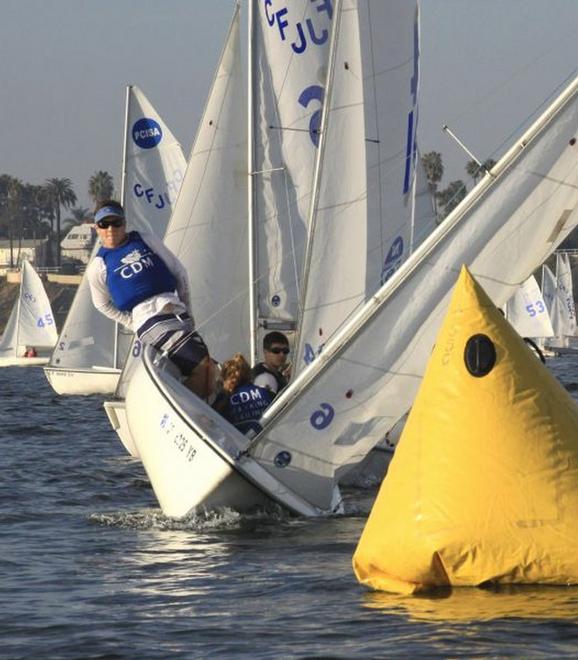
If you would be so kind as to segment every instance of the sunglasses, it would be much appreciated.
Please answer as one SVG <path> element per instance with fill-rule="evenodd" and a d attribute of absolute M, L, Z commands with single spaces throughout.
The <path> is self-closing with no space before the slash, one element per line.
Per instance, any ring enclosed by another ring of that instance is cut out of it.
<path fill-rule="evenodd" d="M 95 224 L 101 229 L 106 229 L 112 226 L 116 228 L 122 227 L 124 224 L 124 220 L 121 218 L 114 219 L 104 219 L 100 220 Z"/>
<path fill-rule="evenodd" d="M 282 354 L 287 355 L 290 353 L 290 349 L 286 347 L 275 347 L 268 349 L 271 353 L 275 354 L 279 354 L 284 353 Z"/>

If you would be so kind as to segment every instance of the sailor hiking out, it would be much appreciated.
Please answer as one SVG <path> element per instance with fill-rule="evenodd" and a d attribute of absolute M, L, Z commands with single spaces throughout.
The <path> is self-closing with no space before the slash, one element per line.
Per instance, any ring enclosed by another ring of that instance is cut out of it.
<path fill-rule="evenodd" d="M 124 210 L 117 201 L 107 200 L 99 204 L 95 211 L 95 224 L 102 246 L 86 270 L 93 303 L 98 311 L 136 333 L 142 343 L 151 345 L 174 363 L 185 379 L 185 383 L 195 394 L 205 399 L 209 396 L 213 378 L 213 364 L 204 341 L 194 329 L 194 321 L 190 309 L 189 291 L 186 271 L 180 262 L 157 237 L 133 231 L 127 233 Z"/>

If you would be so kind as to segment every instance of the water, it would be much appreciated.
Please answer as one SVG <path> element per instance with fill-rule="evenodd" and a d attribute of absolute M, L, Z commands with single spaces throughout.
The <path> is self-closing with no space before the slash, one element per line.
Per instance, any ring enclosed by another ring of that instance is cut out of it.
<path fill-rule="evenodd" d="M 302 520 L 283 515 L 239 516 L 232 512 L 175 522 L 162 517 L 140 463 L 127 457 L 104 414 L 101 397 L 65 398 L 54 395 L 40 369 L 2 368 L 0 455 L 0 658 L 223 658 L 241 656 L 260 658 L 367 658 L 423 655 L 444 657 L 521 655 L 534 657 L 575 656 L 578 652 L 578 589 L 533 587 L 495 590 L 463 589 L 434 597 L 420 598 L 369 593 L 357 583 L 351 569 L 351 558 L 376 491 L 352 491 L 347 493 L 349 516 L 327 520 Z M 552 370 L 578 398 L 578 358 L 551 361 Z"/>

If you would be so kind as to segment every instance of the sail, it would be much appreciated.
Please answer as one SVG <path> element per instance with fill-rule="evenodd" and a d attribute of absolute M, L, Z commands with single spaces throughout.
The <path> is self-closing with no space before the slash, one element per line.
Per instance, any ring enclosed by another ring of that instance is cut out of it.
<path fill-rule="evenodd" d="M 413 198 L 416 158 L 417 154 L 416 137 L 418 118 L 419 52 L 419 11 L 415 0 L 368 0 L 359 3 L 360 26 L 363 55 L 367 148 L 367 296 L 372 295 L 399 267 L 411 252 Z"/>
<path fill-rule="evenodd" d="M 179 144 L 154 108 L 138 88 L 130 85 L 127 90 L 127 118 L 125 130 L 125 168 L 123 174 L 123 200 L 126 212 L 128 229 L 152 233 L 162 238 L 164 234 L 183 176 L 186 163 Z M 73 370 L 88 369 L 94 367 L 117 368 L 121 366 L 128 351 L 132 335 L 121 328 L 118 339 L 116 324 L 95 309 L 92 303 L 87 277 L 83 277 L 77 291 L 50 362 L 50 366 Z M 93 252 L 93 258 L 100 246 L 97 242 Z"/>
<path fill-rule="evenodd" d="M 222 362 L 238 350 L 247 356 L 249 348 L 247 211 L 246 136 L 247 127 L 242 79 L 239 28 L 239 10 L 237 6 L 193 146 L 179 196 L 164 239 L 165 244 L 180 260 L 187 270 L 192 310 L 197 329 L 208 346 L 211 356 Z M 136 340 L 125 364 L 116 393 L 116 397 L 125 398 L 127 385 L 141 351 L 141 344 Z"/>
<path fill-rule="evenodd" d="M 254 4 L 250 30 L 251 119 L 252 133 L 250 140 L 251 214 L 255 235 L 255 251 L 253 271 L 258 322 L 263 327 L 275 321 L 286 323 L 278 327 L 291 328 L 297 318 L 299 289 L 298 282 L 302 271 L 305 246 L 322 107 L 326 86 L 327 64 L 333 10 L 331 1 L 313 3 L 309 0 L 294 0 L 283 6 L 267 2 Z"/>
<path fill-rule="evenodd" d="M 467 265 L 498 307 L 504 304 L 514 291 L 578 224 L 578 165 L 576 135 L 578 128 L 578 77 L 404 264 L 351 321 L 329 341 L 320 357 L 284 390 L 264 416 L 265 430 L 256 438 L 251 453 L 276 478 L 326 511 L 330 507 L 332 490 L 338 476 L 360 460 L 410 408 L 462 263 Z"/>
<path fill-rule="evenodd" d="M 54 346 L 57 340 L 57 334 L 55 322 L 49 300 L 41 280 L 31 264 L 26 260 L 22 262 L 20 290 L 0 343 L 0 350 L 3 354 L 18 357 L 24 354 L 26 346 L 38 348 L 50 348 Z"/>
<path fill-rule="evenodd" d="M 572 336 L 576 334 L 576 312 L 573 292 L 572 273 L 568 254 L 559 252 L 556 256 L 556 271 L 557 293 L 556 299 L 558 308 L 559 321 L 558 334 L 564 336 Z"/>
<path fill-rule="evenodd" d="M 421 157 L 418 149 L 418 154 L 414 180 L 413 203 L 411 226 L 411 232 L 410 249 L 412 253 L 433 231 L 437 225 L 437 217 L 435 209 L 433 195 L 429 185 Z"/>
<path fill-rule="evenodd" d="M 327 340 L 343 322 L 365 300 L 366 256 L 366 196 L 365 133 L 360 42 L 357 2 L 346 0 L 334 18 L 336 33 L 331 69 L 333 73 L 328 86 L 324 121 L 319 145 L 319 160 L 316 181 L 317 191 L 313 198 L 312 212 L 309 227 L 309 242 L 303 280 L 303 300 L 294 375 L 316 358 Z"/>
<path fill-rule="evenodd" d="M 520 336 L 529 338 L 552 337 L 554 333 L 547 308 L 536 280 L 533 275 L 520 285 L 513 296 L 507 301 L 505 314 L 507 319 Z"/>
<path fill-rule="evenodd" d="M 546 264 L 542 264 L 542 270 L 541 293 L 553 326 L 554 335 L 558 334 L 557 328 L 554 323 L 553 314 L 552 315 L 554 301 L 556 294 L 556 279 L 554 274 Z"/>

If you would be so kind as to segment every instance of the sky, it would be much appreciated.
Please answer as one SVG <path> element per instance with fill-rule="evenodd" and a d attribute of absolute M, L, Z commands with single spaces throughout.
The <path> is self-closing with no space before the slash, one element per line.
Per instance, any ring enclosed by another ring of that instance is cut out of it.
<path fill-rule="evenodd" d="M 9 174 L 28 183 L 41 184 L 50 177 L 70 177 L 80 205 L 91 208 L 87 180 L 98 170 L 108 170 L 118 182 L 122 155 L 125 85 L 136 84 L 143 90 L 182 145 L 188 156 L 233 10 L 233 0 L 0 0 L 0 174 Z M 497 158 L 550 98 L 575 75 L 578 68 L 578 0 L 421 0 L 421 80 L 418 142 L 422 153 L 434 150 L 442 153 L 446 170 L 442 186 L 457 178 L 468 179 L 463 168 L 468 158 L 441 128 L 446 123 L 479 159 Z M 271 0 L 280 7 L 289 0 Z"/>

